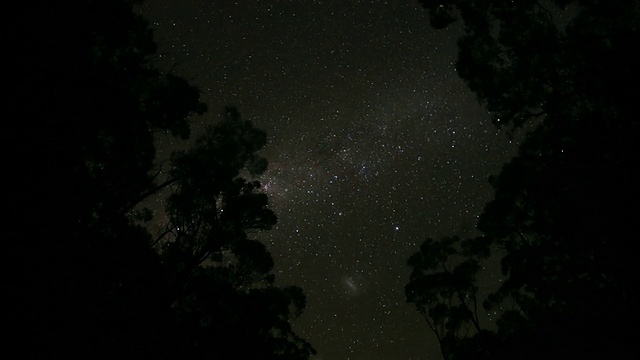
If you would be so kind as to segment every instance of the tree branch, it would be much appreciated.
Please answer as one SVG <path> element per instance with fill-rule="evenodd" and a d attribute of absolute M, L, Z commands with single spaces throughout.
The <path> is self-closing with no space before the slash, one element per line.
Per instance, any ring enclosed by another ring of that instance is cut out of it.
<path fill-rule="evenodd" d="M 168 180 L 163 183 L 156 186 L 139 195 L 127 205 L 120 209 L 119 213 L 125 213 L 131 210 L 137 205 L 148 197 L 163 189 L 172 184 L 177 182 L 183 178 L 177 177 Z"/>

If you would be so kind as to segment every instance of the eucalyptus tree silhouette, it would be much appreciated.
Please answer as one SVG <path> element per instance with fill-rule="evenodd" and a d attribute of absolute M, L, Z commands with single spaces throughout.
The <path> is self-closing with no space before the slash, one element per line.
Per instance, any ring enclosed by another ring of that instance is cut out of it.
<path fill-rule="evenodd" d="M 459 41 L 458 73 L 492 114 L 495 125 L 517 131 L 526 124 L 534 130 L 527 133 L 516 157 L 504 165 L 500 174 L 490 179 L 496 194 L 480 217 L 477 228 L 483 236 L 473 241 L 475 252 L 458 254 L 464 259 L 481 259 L 491 254 L 500 260 L 505 281 L 485 299 L 485 308 L 499 311 L 503 304 L 513 304 L 498 320 L 492 341 L 475 342 L 476 350 L 460 346 L 448 351 L 447 358 L 475 356 L 513 358 L 604 356 L 628 357 L 632 352 L 639 312 L 634 300 L 638 295 L 636 255 L 628 250 L 635 232 L 633 218 L 637 217 L 638 177 L 633 169 L 638 161 L 638 124 L 634 99 L 638 98 L 638 55 L 628 50 L 639 46 L 640 8 L 637 2 L 613 1 L 533 1 L 509 2 L 453 0 L 440 2 L 423 0 L 435 26 L 442 27 L 459 20 L 463 22 L 464 33 Z M 421 307 L 422 296 L 435 290 L 418 285 L 413 276 L 407 288 L 408 300 Z M 422 251 L 421 255 L 434 262 L 438 254 Z M 435 298 L 427 306 L 433 309 L 444 300 Z M 438 292 L 440 296 L 454 289 L 451 284 Z M 416 271 L 423 265 L 411 262 Z"/>

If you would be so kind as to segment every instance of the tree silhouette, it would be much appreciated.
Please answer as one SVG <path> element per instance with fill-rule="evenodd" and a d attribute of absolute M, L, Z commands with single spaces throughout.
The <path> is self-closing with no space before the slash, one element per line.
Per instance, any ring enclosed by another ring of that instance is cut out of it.
<path fill-rule="evenodd" d="M 638 296 L 636 255 L 628 250 L 635 232 L 633 218 L 637 217 L 637 176 L 633 170 L 638 161 L 638 125 L 634 100 L 638 95 L 638 55 L 628 50 L 639 45 L 640 8 L 637 2 L 607 1 L 502 2 L 465 0 L 438 2 L 424 0 L 423 4 L 428 10 L 435 25 L 444 26 L 461 18 L 465 31 L 459 42 L 458 72 L 491 112 L 496 126 L 507 126 L 514 131 L 526 124 L 532 129 L 521 145 L 518 155 L 503 167 L 499 175 L 490 179 L 495 191 L 495 198 L 486 207 L 477 226 L 486 241 L 466 258 L 489 253 L 499 254 L 505 281 L 485 302 L 486 308 L 497 309 L 507 301 L 516 307 L 501 314 L 490 349 L 457 348 L 449 358 L 462 357 L 522 358 L 600 356 L 628 357 L 632 352 L 639 312 L 633 300 Z M 419 287 L 408 287 L 408 300 L 417 304 L 413 292 L 432 292 Z M 564 16 L 572 18 L 566 24 L 561 21 Z M 572 10 L 562 11 L 569 4 Z"/>
<path fill-rule="evenodd" d="M 472 241 L 467 241 L 461 244 L 461 240 L 456 236 L 444 238 L 438 241 L 427 239 L 421 246 L 419 252 L 410 257 L 408 264 L 413 268 L 410 282 L 405 289 L 408 302 L 413 303 L 424 317 L 429 327 L 437 337 L 444 358 L 449 359 L 456 348 L 459 348 L 464 339 L 483 332 L 478 316 L 478 288 L 476 284 L 476 276 L 480 270 L 479 259 L 465 258 L 465 255 L 474 255 L 465 250 Z"/>
<path fill-rule="evenodd" d="M 267 206 L 268 202 L 257 181 L 250 182 L 239 176 L 241 170 L 246 169 L 252 174 L 258 175 L 266 169 L 266 160 L 255 153 L 266 144 L 266 133 L 253 127 L 249 121 L 243 121 L 235 108 L 227 108 L 226 118 L 203 135 L 191 151 L 173 154 L 171 175 L 172 193 L 167 202 L 167 212 L 170 218 L 168 229 L 155 241 L 161 243 L 161 259 L 172 275 L 171 282 L 175 297 L 173 308 L 178 310 L 180 326 L 186 327 L 187 341 L 194 356 L 217 354 L 220 358 L 229 359 L 263 358 L 272 359 L 307 359 L 314 351 L 310 345 L 293 333 L 288 321 L 292 317 L 299 316 L 304 307 L 305 299 L 301 289 L 294 287 L 280 289 L 274 286 L 273 261 L 264 244 L 249 238 L 249 234 L 255 231 L 270 229 L 277 221 L 275 214 Z"/>
<path fill-rule="evenodd" d="M 183 358 L 210 356 L 229 358 L 307 359 L 315 350 L 291 330 L 288 320 L 301 314 L 305 300 L 300 288 L 276 288 L 271 270 L 273 261 L 265 246 L 247 236 L 253 231 L 267 230 L 277 221 L 259 184 L 241 177 L 259 174 L 266 169 L 267 161 L 255 154 L 266 142 L 266 136 L 229 107 L 226 119 L 204 135 L 190 151 L 173 155 L 169 179 L 156 178 L 153 131 L 165 131 L 182 140 L 190 137 L 189 118 L 207 111 L 198 90 L 176 75 L 159 71 L 153 63 L 156 47 L 146 21 L 132 10 L 137 1 L 119 0 L 99 1 L 82 0 L 53 2 L 39 1 L 16 5 L 14 18 L 8 20 L 10 64 L 9 90 L 6 133 L 17 139 L 6 166 L 16 174 L 9 179 L 6 205 L 8 210 L 3 273 L 6 277 L 6 301 L 3 318 L 11 336 L 6 353 L 15 358 L 63 357 L 100 359 Z M 153 214 L 140 208 L 140 202 L 164 189 L 171 189 L 166 211 L 170 216 L 170 232 L 154 239 L 139 220 L 151 221 Z"/>

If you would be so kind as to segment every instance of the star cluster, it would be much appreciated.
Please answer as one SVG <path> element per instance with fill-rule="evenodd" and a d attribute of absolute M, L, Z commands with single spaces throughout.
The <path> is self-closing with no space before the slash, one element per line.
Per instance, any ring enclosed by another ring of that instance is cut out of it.
<path fill-rule="evenodd" d="M 439 357 L 437 344 L 418 313 L 404 302 L 404 287 L 410 272 L 405 261 L 426 237 L 473 234 L 477 217 L 492 194 L 486 178 L 515 152 L 515 145 L 489 123 L 488 116 L 455 73 L 457 28 L 437 31 L 429 28 L 427 14 L 416 1 L 275 1 L 147 0 L 139 10 L 153 27 L 161 56 L 155 61 L 185 77 L 203 91 L 202 100 L 208 103 L 211 112 L 194 123 L 194 132 L 216 120 L 224 105 L 236 105 L 244 117 L 268 133 L 269 143 L 262 153 L 270 160 L 270 168 L 260 179 L 280 220 L 274 230 L 259 235 L 273 255 L 279 284 L 302 286 L 307 296 L 307 310 L 293 327 L 318 349 L 317 359 L 354 360 L 422 359 Z M 166 138 L 161 143 L 165 155 L 174 148 Z"/>

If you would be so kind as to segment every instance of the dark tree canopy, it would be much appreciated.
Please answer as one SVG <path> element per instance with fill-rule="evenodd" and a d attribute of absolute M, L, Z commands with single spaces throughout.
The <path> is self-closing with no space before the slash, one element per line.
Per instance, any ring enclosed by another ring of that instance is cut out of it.
<path fill-rule="evenodd" d="M 459 42 L 458 73 L 491 112 L 496 126 L 509 126 L 513 132 L 525 125 L 533 130 L 527 133 L 517 156 L 504 165 L 501 172 L 490 180 L 496 196 L 486 207 L 477 225 L 482 237 L 465 241 L 474 251 L 455 251 L 442 260 L 432 248 L 433 241 L 409 262 L 415 272 L 407 288 L 408 299 L 422 312 L 444 302 L 439 299 L 421 303 L 423 295 L 435 291 L 419 283 L 442 272 L 434 267 L 424 273 L 425 260 L 415 262 L 417 256 L 436 261 L 474 261 L 489 257 L 500 259 L 505 282 L 485 300 L 485 308 L 503 312 L 494 330 L 473 336 L 470 340 L 457 335 L 455 348 L 443 343 L 443 353 L 448 358 L 629 357 L 633 352 L 639 318 L 637 253 L 632 251 L 637 217 L 639 134 L 636 99 L 640 98 L 638 56 L 635 50 L 640 44 L 640 4 L 634 1 L 424 1 L 434 26 L 442 27 L 459 20 L 463 22 L 464 34 Z M 437 292 L 440 296 L 455 288 L 450 285 Z"/>
<path fill-rule="evenodd" d="M 174 307 L 178 312 L 177 320 L 186 335 L 187 346 L 193 357 L 205 355 L 223 359 L 306 359 L 315 352 L 311 346 L 292 331 L 289 320 L 300 315 L 305 305 L 305 296 L 298 287 L 278 288 L 274 286 L 273 261 L 266 247 L 260 242 L 249 237 L 253 232 L 270 229 L 277 221 L 275 214 L 269 209 L 267 195 L 259 191 L 260 183 L 256 181 L 250 182 L 239 176 L 242 169 L 257 175 L 265 170 L 266 160 L 255 153 L 266 144 L 266 134 L 242 119 L 235 108 L 229 107 L 223 121 L 210 129 L 198 140 L 194 148 L 184 153 L 174 153 L 170 178 L 172 192 L 168 199 L 166 211 L 170 219 L 167 230 L 153 241 L 161 246 L 160 257 L 170 275 L 169 282 L 175 297 Z"/>
<path fill-rule="evenodd" d="M 407 301 L 415 305 L 440 343 L 444 358 L 448 359 L 458 346 L 460 341 L 482 332 L 478 315 L 479 306 L 478 301 L 478 288 L 476 284 L 476 278 L 480 268 L 478 259 L 473 258 L 473 253 L 463 250 L 468 244 L 455 236 L 444 238 L 438 241 L 428 239 L 420 246 L 420 251 L 411 256 L 408 263 L 413 269 L 411 276 L 411 281 L 406 287 Z M 461 259 L 468 253 L 469 258 Z"/>
<path fill-rule="evenodd" d="M 8 24 L 9 81 L 5 84 L 9 95 L 6 122 L 11 143 L 7 190 L 8 207 L 3 274 L 7 278 L 3 315 L 10 337 L 9 358 L 160 359 L 164 358 L 271 359 L 307 359 L 315 350 L 292 331 L 289 321 L 302 313 L 306 297 L 298 287 L 281 288 L 274 285 L 273 260 L 265 246 L 251 237 L 254 231 L 269 230 L 277 220 L 259 183 L 245 178 L 265 172 L 267 161 L 256 153 L 266 144 L 266 134 L 243 119 L 235 108 L 227 108 L 225 119 L 208 130 L 189 151 L 174 154 L 166 177 L 159 176 L 155 162 L 154 132 L 163 131 L 181 140 L 190 137 L 189 118 L 206 112 L 199 90 L 177 75 L 158 70 L 153 62 L 156 47 L 146 21 L 134 12 L 135 0 L 38 1 L 14 4 Z M 171 194 L 165 201 L 169 222 L 166 233 L 154 238 L 144 223 L 153 220 L 153 213 L 139 205 L 150 195 Z"/>

